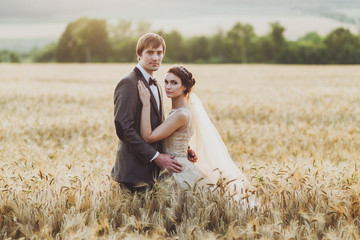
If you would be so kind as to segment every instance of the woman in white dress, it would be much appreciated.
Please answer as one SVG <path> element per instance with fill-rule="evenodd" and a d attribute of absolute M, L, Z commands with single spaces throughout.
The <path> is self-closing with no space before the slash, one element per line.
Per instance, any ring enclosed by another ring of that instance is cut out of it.
<path fill-rule="evenodd" d="M 163 139 L 163 148 L 165 152 L 170 155 L 174 155 L 174 159 L 178 161 L 182 166 L 182 172 L 173 174 L 174 179 L 181 187 L 186 188 L 189 184 L 192 188 L 198 180 L 202 178 L 199 185 L 210 184 L 216 184 L 220 176 L 227 181 L 231 181 L 229 187 L 231 192 L 236 192 L 242 195 L 244 189 L 251 187 L 247 179 L 234 163 L 231 158 L 219 134 L 209 119 L 207 114 L 201 102 L 191 90 L 195 83 L 192 73 L 188 71 L 185 67 L 175 65 L 168 70 L 165 79 L 165 89 L 167 97 L 171 99 L 172 105 L 172 109 L 167 118 L 160 126 L 152 130 L 150 124 L 150 92 L 140 80 L 138 85 L 140 98 L 143 104 L 142 110 L 140 134 L 146 142 L 155 142 Z M 190 144 L 195 151 L 199 160 L 195 163 L 189 161 L 187 155 L 187 149 Z"/>

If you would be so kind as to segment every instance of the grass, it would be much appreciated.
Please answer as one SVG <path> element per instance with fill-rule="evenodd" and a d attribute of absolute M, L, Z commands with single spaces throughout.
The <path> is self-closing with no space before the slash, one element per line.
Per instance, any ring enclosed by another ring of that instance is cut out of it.
<path fill-rule="evenodd" d="M 360 237 L 360 190 L 359 179 L 360 133 L 360 66 L 294 66 L 272 65 L 191 65 L 187 67 L 194 73 L 197 82 L 195 91 L 202 100 L 211 118 L 224 140 L 233 159 L 256 188 L 254 193 L 260 200 L 261 209 L 250 209 L 218 191 L 210 192 L 204 189 L 181 191 L 173 188 L 167 183 L 159 183 L 154 190 L 145 194 L 129 194 L 112 181 L 109 175 L 114 162 L 117 142 L 113 124 L 113 110 L 112 95 L 118 79 L 133 68 L 132 64 L 97 65 L 37 64 L 25 64 L 13 65 L 1 64 L 0 72 L 0 239 L 121 239 L 287 239 L 356 239 Z M 162 80 L 168 65 L 163 65 L 157 76 L 158 80 Z M 169 112 L 170 102 L 165 98 L 165 108 Z M 219 189 L 225 188 L 221 183 Z"/>

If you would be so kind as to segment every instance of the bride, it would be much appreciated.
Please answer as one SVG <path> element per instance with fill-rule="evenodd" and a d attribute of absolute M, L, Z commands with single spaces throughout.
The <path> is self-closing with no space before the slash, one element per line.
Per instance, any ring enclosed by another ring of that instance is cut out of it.
<path fill-rule="evenodd" d="M 140 131 L 141 135 L 146 142 L 155 142 L 163 139 L 163 148 L 165 152 L 170 155 L 174 155 L 174 159 L 178 161 L 182 166 L 182 171 L 178 173 L 173 173 L 174 180 L 183 188 L 193 187 L 198 181 L 200 185 L 211 184 L 216 184 L 220 177 L 231 183 L 228 186 L 231 192 L 241 194 L 246 189 L 251 187 L 246 177 L 233 162 L 218 132 L 211 122 L 199 98 L 191 91 L 195 83 L 192 73 L 182 66 L 174 65 L 167 72 L 165 79 L 165 89 L 167 97 L 171 98 L 172 108 L 167 119 L 159 126 L 153 130 L 151 129 L 150 116 L 150 92 L 140 80 L 138 86 L 139 94 L 142 104 L 141 120 Z M 195 163 L 188 160 L 187 151 L 189 144 L 194 149 L 199 160 Z"/>

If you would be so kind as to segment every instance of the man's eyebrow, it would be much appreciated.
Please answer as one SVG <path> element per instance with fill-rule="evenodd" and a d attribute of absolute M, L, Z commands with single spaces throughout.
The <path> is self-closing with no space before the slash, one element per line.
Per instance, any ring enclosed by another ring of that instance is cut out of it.
<path fill-rule="evenodd" d="M 163 50 L 149 49 L 148 49 L 145 51 L 150 51 L 163 52 Z"/>

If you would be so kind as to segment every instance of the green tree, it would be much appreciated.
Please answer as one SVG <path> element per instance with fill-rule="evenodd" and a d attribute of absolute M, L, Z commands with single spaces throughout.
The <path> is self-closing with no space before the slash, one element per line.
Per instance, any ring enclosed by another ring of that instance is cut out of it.
<path fill-rule="evenodd" d="M 342 28 L 338 28 L 333 31 L 325 38 L 324 42 L 327 48 L 330 60 L 329 63 L 340 64 L 355 64 L 360 63 L 360 43 L 358 38 L 354 35 L 347 29 Z"/>
<path fill-rule="evenodd" d="M 226 56 L 225 53 L 226 45 L 225 47 L 225 42 L 224 38 L 225 38 L 223 31 L 220 29 L 219 28 L 218 32 L 209 38 L 209 51 L 211 55 L 209 59 L 209 62 L 212 63 L 222 63 L 227 62 Z"/>
<path fill-rule="evenodd" d="M 184 40 L 182 36 L 178 31 L 174 30 L 169 33 L 165 33 L 159 32 L 158 34 L 162 36 L 164 38 L 166 45 L 166 53 L 164 58 L 164 62 L 183 62 L 187 61 L 188 57 L 188 55 L 184 45 Z"/>
<path fill-rule="evenodd" d="M 188 57 L 188 61 L 192 62 L 203 63 L 207 62 L 210 56 L 209 47 L 209 40 L 204 36 L 196 36 L 188 39 L 186 48 L 187 48 Z"/>
<path fill-rule="evenodd" d="M 256 39 L 254 46 L 255 51 L 254 52 L 254 62 L 267 63 L 272 62 L 273 57 L 274 53 L 273 48 L 273 42 L 270 36 L 268 35 L 264 36 L 262 36 Z"/>
<path fill-rule="evenodd" d="M 132 29 L 132 22 L 127 20 L 121 20 L 115 25 L 109 25 L 108 30 L 109 28 L 109 36 L 111 43 L 116 44 L 123 40 L 127 38 L 130 38 L 134 36 L 134 33 Z"/>
<path fill-rule="evenodd" d="M 112 47 L 112 57 L 111 61 L 120 62 L 135 62 L 137 61 L 136 50 L 137 38 L 133 37 L 129 37 L 122 40 Z"/>
<path fill-rule="evenodd" d="M 52 43 L 47 45 L 46 45 L 39 49 L 37 48 L 33 49 L 31 53 L 30 54 L 34 62 L 55 62 L 56 58 L 57 43 Z"/>
<path fill-rule="evenodd" d="M 109 43 L 107 27 L 106 21 L 97 19 L 80 18 L 74 22 L 70 23 L 62 35 L 59 41 L 57 51 L 57 60 L 60 62 L 103 62 L 107 61 L 108 57 L 109 47 L 110 47 Z"/>
<path fill-rule="evenodd" d="M 8 50 L 0 50 L 0 62 L 7 62 L 8 60 L 7 61 L 8 57 Z"/>
<path fill-rule="evenodd" d="M 327 52 L 323 39 L 318 33 L 314 32 L 309 32 L 302 37 L 297 40 L 299 41 L 288 43 L 288 48 L 284 58 L 286 63 L 305 64 L 323 64 L 327 63 L 328 59 Z"/>
<path fill-rule="evenodd" d="M 251 48 L 251 46 L 253 42 L 255 36 L 254 31 L 252 26 L 248 24 L 242 24 L 238 22 L 227 32 L 226 41 L 227 56 L 230 61 L 237 62 L 247 63 L 248 61 L 248 53 Z"/>
<path fill-rule="evenodd" d="M 137 38 L 135 37 L 136 33 L 132 28 L 132 22 L 125 20 L 120 20 L 116 26 L 110 25 L 109 28 L 109 37 L 111 45 L 111 52 L 109 55 L 109 62 L 132 62 L 136 61 L 136 53 L 135 49 L 136 49 Z"/>
<path fill-rule="evenodd" d="M 299 38 L 298 42 L 304 43 L 307 44 L 316 45 L 318 46 L 323 45 L 323 39 L 318 33 L 314 32 L 310 32 L 306 34 L 303 37 Z"/>
<path fill-rule="evenodd" d="M 273 22 L 275 23 L 270 23 L 271 27 L 270 38 L 272 42 L 271 44 L 272 46 L 272 62 L 277 62 L 275 63 L 281 62 L 284 57 L 285 54 L 284 54 L 287 48 L 287 43 L 285 38 L 284 35 L 285 28 L 278 23 L 279 22 Z"/>
<path fill-rule="evenodd" d="M 283 58 L 282 61 L 283 63 L 300 64 L 323 64 L 327 63 L 327 57 L 326 48 L 322 45 L 317 45 L 301 42 L 297 41 L 299 42 L 292 42 L 288 43 L 288 47 L 286 53 Z"/>
<path fill-rule="evenodd" d="M 4 50 L 0 50 L 0 62 L 6 62 L 17 63 L 21 62 L 21 58 L 18 53 L 14 52 L 15 51 Z"/>

